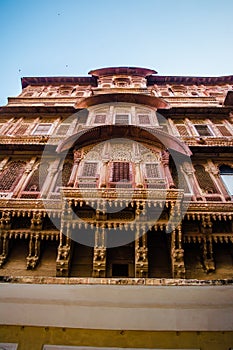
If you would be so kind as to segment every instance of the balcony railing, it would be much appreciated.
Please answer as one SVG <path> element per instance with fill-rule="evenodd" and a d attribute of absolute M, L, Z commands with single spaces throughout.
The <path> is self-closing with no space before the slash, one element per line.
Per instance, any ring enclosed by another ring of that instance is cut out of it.
<path fill-rule="evenodd" d="M 97 200 L 101 198 L 104 199 L 115 200 L 113 199 L 132 200 L 177 200 L 182 200 L 184 195 L 184 190 L 176 189 L 160 189 L 148 188 L 140 189 L 136 188 L 129 187 L 131 188 L 123 188 L 119 187 L 115 188 L 103 188 L 105 189 L 97 188 L 65 188 L 61 188 L 61 193 L 64 198 L 71 198 L 79 200 Z"/>

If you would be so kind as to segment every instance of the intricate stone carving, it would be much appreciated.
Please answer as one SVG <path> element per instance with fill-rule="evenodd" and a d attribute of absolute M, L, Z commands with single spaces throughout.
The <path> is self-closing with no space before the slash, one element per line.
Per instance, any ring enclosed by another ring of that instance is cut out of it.
<path fill-rule="evenodd" d="M 104 247 L 96 247 L 94 248 L 93 267 L 93 277 L 106 277 L 106 248 Z"/>
<path fill-rule="evenodd" d="M 9 239 L 7 235 L 8 234 L 4 234 L 1 238 L 0 236 L 0 269 L 6 261 L 8 255 L 9 245 Z"/>
<path fill-rule="evenodd" d="M 11 226 L 11 213 L 9 212 L 3 212 L 2 214 L 2 218 L 0 220 L 0 233 L 1 231 L 2 230 L 9 230 Z"/>
<path fill-rule="evenodd" d="M 30 237 L 29 244 L 29 254 L 26 259 L 27 265 L 27 269 L 34 269 L 36 266 L 39 260 L 40 256 L 40 241 L 39 234 L 38 234 L 35 236 L 31 235 Z"/>
<path fill-rule="evenodd" d="M 172 261 L 173 278 L 185 278 L 185 273 L 184 256 L 184 250 L 182 249 L 172 249 L 171 255 Z"/>
<path fill-rule="evenodd" d="M 168 182 L 169 189 L 170 188 L 175 188 L 175 186 L 169 167 L 169 152 L 164 150 L 162 153 L 162 163 L 164 167 L 165 176 Z"/>
<path fill-rule="evenodd" d="M 31 229 L 34 230 L 41 230 L 42 228 L 42 213 L 40 212 L 35 212 L 34 211 L 33 216 L 31 220 Z"/>
<path fill-rule="evenodd" d="M 143 247 L 136 247 L 135 250 L 135 277 L 141 278 L 144 277 L 148 277 L 148 250 L 145 246 Z"/>
<path fill-rule="evenodd" d="M 211 236 L 212 232 L 212 223 L 210 215 L 202 216 L 201 231 L 204 235 L 201 247 L 202 255 L 203 267 L 204 269 L 207 273 L 215 270 L 215 265 L 213 255 L 212 240 Z"/>
<path fill-rule="evenodd" d="M 65 245 L 61 246 L 58 247 L 58 253 L 56 263 L 56 276 L 59 277 L 68 277 L 69 275 L 70 266 L 71 258 L 71 242 L 70 242 Z"/>

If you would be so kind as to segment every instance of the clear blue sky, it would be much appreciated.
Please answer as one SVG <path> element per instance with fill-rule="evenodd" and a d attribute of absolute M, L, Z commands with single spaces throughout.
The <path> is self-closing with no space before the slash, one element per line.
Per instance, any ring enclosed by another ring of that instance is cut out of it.
<path fill-rule="evenodd" d="M 20 77 L 25 76 L 71 76 L 86 75 L 90 69 L 111 66 L 139 66 L 156 69 L 162 75 L 179 75 L 216 76 L 233 74 L 233 0 L 115 0 L 0 0 L 0 41 L 1 45 L 0 84 L 0 105 L 6 104 L 8 96 L 15 96 L 21 92 Z"/>

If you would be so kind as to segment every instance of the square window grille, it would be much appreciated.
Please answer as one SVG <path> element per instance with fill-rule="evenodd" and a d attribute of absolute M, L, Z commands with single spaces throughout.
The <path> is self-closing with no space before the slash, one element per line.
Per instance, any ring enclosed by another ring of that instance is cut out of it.
<path fill-rule="evenodd" d="M 106 115 L 104 114 L 99 114 L 95 116 L 94 123 L 97 124 L 101 123 L 105 123 L 106 119 Z"/>
<path fill-rule="evenodd" d="M 52 124 L 48 124 L 43 123 L 39 124 L 38 124 L 34 130 L 33 133 L 33 135 L 48 135 Z"/>
<path fill-rule="evenodd" d="M 145 114 L 140 114 L 139 116 L 138 114 L 139 124 L 150 124 L 150 120 L 149 115 Z"/>
<path fill-rule="evenodd" d="M 115 119 L 115 125 L 129 125 L 129 115 L 127 114 L 116 114 Z"/>
<path fill-rule="evenodd" d="M 153 163 L 150 163 L 146 164 L 146 174 L 148 178 L 158 178 L 159 176 L 158 165 Z"/>
<path fill-rule="evenodd" d="M 91 177 L 95 177 L 96 175 L 97 167 L 97 163 L 95 162 L 85 162 L 83 167 L 82 176 Z"/>

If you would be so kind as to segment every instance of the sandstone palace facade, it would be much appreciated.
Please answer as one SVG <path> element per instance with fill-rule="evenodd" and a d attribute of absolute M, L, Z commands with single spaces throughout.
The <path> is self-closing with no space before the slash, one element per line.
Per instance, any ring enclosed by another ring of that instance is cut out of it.
<path fill-rule="evenodd" d="M 86 77 L 22 77 L 22 91 L 19 96 L 8 98 L 8 104 L 0 108 L 0 269 L 3 310 L 1 321 L 3 345 L 7 349 L 77 349 L 93 347 L 100 348 L 209 349 L 233 349 L 231 306 L 233 254 L 233 76 L 213 77 L 160 76 L 154 70 L 132 67 L 117 67 L 93 70 Z"/>

